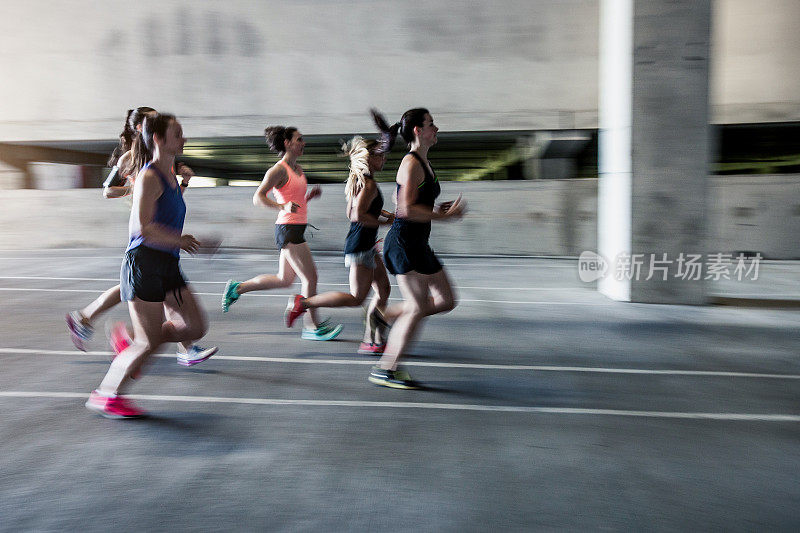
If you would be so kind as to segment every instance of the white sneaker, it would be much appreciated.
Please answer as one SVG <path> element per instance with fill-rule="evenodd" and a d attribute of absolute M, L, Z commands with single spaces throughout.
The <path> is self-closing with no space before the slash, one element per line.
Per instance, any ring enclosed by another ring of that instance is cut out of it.
<path fill-rule="evenodd" d="M 203 348 L 197 345 L 192 345 L 186 354 L 179 350 L 176 352 L 177 356 L 177 364 L 188 367 L 198 364 L 208 359 L 218 352 L 218 347 Z"/>

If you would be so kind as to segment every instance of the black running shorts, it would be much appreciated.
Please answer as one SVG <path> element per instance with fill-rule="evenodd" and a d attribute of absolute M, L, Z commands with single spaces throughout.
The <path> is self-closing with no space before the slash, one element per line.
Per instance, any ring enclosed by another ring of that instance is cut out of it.
<path fill-rule="evenodd" d="M 171 254 L 166 252 L 153 249 L 142 245 L 126 252 L 121 268 L 120 277 L 121 297 L 122 301 L 130 301 L 136 298 L 150 302 L 164 302 L 168 292 L 174 292 L 186 286 L 186 282 L 179 267 L 179 259 Z"/>
<path fill-rule="evenodd" d="M 305 242 L 304 234 L 307 224 L 275 224 L 275 240 L 277 248 L 280 249 L 284 248 L 286 244 L 301 244 Z"/>
<path fill-rule="evenodd" d="M 392 239 L 387 233 L 383 249 L 385 266 L 390 273 L 394 275 L 398 275 L 405 274 L 412 271 L 427 275 L 435 274 L 442 270 L 442 265 L 431 248 L 427 243 L 418 243 L 411 245 Z"/>

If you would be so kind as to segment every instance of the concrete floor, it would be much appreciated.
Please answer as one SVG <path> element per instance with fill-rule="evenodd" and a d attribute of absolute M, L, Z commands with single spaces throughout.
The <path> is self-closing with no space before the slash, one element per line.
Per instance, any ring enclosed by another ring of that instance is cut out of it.
<path fill-rule="evenodd" d="M 523 259 L 443 258 L 462 300 L 455 312 L 428 319 L 407 363 L 409 372 L 428 387 L 421 391 L 397 391 L 371 386 L 366 379 L 373 358 L 354 354 L 362 333 L 360 309 L 336 309 L 326 312 L 346 326 L 339 340 L 326 343 L 304 341 L 281 324 L 289 291 L 247 294 L 224 315 L 218 305 L 224 281 L 276 270 L 275 253 L 183 259 L 182 264 L 210 317 L 209 343 L 220 345 L 220 355 L 189 370 L 178 366 L 167 345 L 131 392 L 152 416 L 140 421 L 108 421 L 83 409 L 85 395 L 99 383 L 109 364 L 102 323 L 128 317 L 121 305 L 101 319 L 88 354 L 73 349 L 63 323 L 64 312 L 82 306 L 116 281 L 120 250 L 0 251 L 0 531 L 85 531 L 247 531 L 728 530 L 797 530 L 800 526 L 800 310 L 622 304 L 610 301 L 579 281 L 575 261 Z M 779 297 L 796 290 L 800 264 L 763 264 L 759 283 L 715 285 L 717 293 Z M 320 290 L 343 290 L 348 275 L 337 256 L 319 255 Z"/>

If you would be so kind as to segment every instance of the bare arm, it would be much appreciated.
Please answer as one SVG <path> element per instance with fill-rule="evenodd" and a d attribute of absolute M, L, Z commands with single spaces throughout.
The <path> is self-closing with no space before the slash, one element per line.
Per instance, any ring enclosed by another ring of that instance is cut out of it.
<path fill-rule="evenodd" d="M 199 243 L 192 235 L 182 235 L 159 224 L 154 221 L 157 200 L 163 192 L 163 186 L 156 172 L 149 168 L 140 172 L 136 179 L 138 183 L 134 189 L 132 215 L 138 217 L 142 236 L 147 240 L 172 248 L 180 248 L 190 252 L 196 251 Z"/>
<path fill-rule="evenodd" d="M 378 227 L 381 223 L 379 219 L 373 215 L 367 212 L 370 205 L 377 195 L 377 184 L 372 180 L 367 180 L 365 186 L 361 189 L 352 202 L 348 207 L 348 217 L 351 222 L 359 223 L 367 227 Z"/>
<path fill-rule="evenodd" d="M 421 163 L 411 156 L 407 156 L 401 163 L 397 176 L 397 182 L 400 186 L 397 198 L 397 216 L 416 222 L 425 222 L 452 218 L 460 215 L 460 211 L 453 208 L 442 210 L 417 203 L 418 193 L 418 187 L 423 183 L 425 174 Z"/>
<path fill-rule="evenodd" d="M 177 172 L 181 176 L 180 185 L 183 191 L 189 186 L 190 179 L 195 175 L 193 171 L 189 166 L 184 163 L 176 163 L 175 167 Z"/>
<path fill-rule="evenodd" d="M 103 194 L 104 198 L 109 199 L 118 198 L 126 196 L 130 194 L 132 187 L 128 186 L 106 186 L 103 190 Z"/>
<path fill-rule="evenodd" d="M 131 155 L 130 150 L 121 156 L 117 161 L 117 163 L 108 178 L 103 185 L 103 196 L 106 198 L 117 198 L 126 196 L 132 192 L 132 186 L 127 183 L 128 180 L 122 174 L 129 164 Z"/>
<path fill-rule="evenodd" d="M 291 202 L 281 204 L 268 197 L 268 193 L 275 187 L 279 188 L 285 184 L 288 178 L 286 172 L 280 165 L 276 165 L 268 170 L 253 196 L 253 204 L 256 206 L 268 207 L 278 210 L 285 210 L 289 212 L 296 212 L 299 207 L 297 203 Z"/>

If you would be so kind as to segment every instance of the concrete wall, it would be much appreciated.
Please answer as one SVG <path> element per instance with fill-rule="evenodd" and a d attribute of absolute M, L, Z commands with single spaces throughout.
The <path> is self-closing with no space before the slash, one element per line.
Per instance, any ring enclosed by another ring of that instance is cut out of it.
<path fill-rule="evenodd" d="M 434 223 L 432 245 L 439 253 L 488 254 L 578 255 L 585 250 L 596 250 L 597 180 L 556 180 L 529 182 L 509 182 L 443 183 L 442 199 L 452 198 L 461 191 L 469 203 L 469 214 L 460 222 Z M 64 247 L 123 247 L 127 240 L 127 224 L 130 202 L 126 199 L 104 200 L 99 190 L 42 191 L 38 190 L 0 190 L 0 250 Z M 800 259 L 800 176 L 730 176 L 709 178 L 710 213 L 709 252 L 759 251 L 768 258 Z M 253 187 L 228 187 L 190 190 L 186 193 L 188 209 L 186 230 L 198 236 L 216 235 L 224 238 L 223 246 L 274 250 L 274 212 L 252 206 Z M 323 197 L 310 205 L 310 222 L 318 227 L 308 239 L 314 250 L 341 251 L 348 225 L 344 213 L 343 186 L 325 185 Z M 392 208 L 393 183 L 381 184 L 388 208 Z"/>
<path fill-rule="evenodd" d="M 375 104 L 393 118 L 409 107 L 424 105 L 432 110 L 442 130 L 565 129 L 597 127 L 599 0 L 396 1 L 392 0 L 295 0 L 291 2 L 244 0 L 138 0 L 134 2 L 25 0 L 4 2 L 0 30 L 0 140 L 115 139 L 127 108 L 144 104 L 177 113 L 190 137 L 260 134 L 266 123 L 291 122 L 307 133 L 337 133 L 372 130 L 365 110 Z M 725 123 L 800 120 L 800 63 L 795 58 L 800 45 L 800 3 L 796 0 L 717 0 L 714 4 L 712 52 L 712 121 Z"/>

